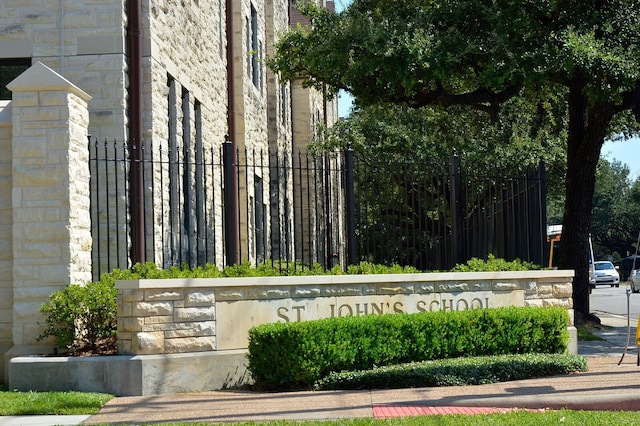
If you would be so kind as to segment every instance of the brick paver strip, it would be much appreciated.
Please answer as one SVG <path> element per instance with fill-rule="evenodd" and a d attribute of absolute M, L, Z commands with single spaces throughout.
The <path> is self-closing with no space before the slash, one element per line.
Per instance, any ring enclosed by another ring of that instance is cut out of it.
<path fill-rule="evenodd" d="M 518 409 L 487 407 L 471 407 L 449 406 L 415 406 L 393 405 L 373 405 L 373 412 L 374 418 L 388 418 L 414 416 L 427 415 L 470 414 L 483 414 L 513 411 Z"/>

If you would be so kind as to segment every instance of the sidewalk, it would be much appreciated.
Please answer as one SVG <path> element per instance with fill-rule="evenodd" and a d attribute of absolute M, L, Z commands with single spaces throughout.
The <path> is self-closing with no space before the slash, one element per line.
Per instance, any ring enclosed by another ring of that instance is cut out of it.
<path fill-rule="evenodd" d="M 107 404 L 100 413 L 88 419 L 85 424 L 150 422 L 210 422 L 214 423 L 269 420 L 333 419 L 363 417 L 392 417 L 436 413 L 485 412 L 492 409 L 527 408 L 556 408 L 614 410 L 640 410 L 640 367 L 636 366 L 638 348 L 634 345 L 636 321 L 631 321 L 630 346 L 621 362 L 626 343 L 628 319 L 597 312 L 606 326 L 593 332 L 608 340 L 591 342 L 579 342 L 579 354 L 587 356 L 590 371 L 573 375 L 473 386 L 380 390 L 268 393 L 258 393 L 242 391 L 222 391 L 187 394 L 116 398 Z"/>
<path fill-rule="evenodd" d="M 475 386 L 377 390 L 270 393 L 240 391 L 220 391 L 136 397 L 117 397 L 110 401 L 98 414 L 79 420 L 85 424 L 123 424 L 193 422 L 208 422 L 212 423 L 277 420 L 333 419 L 362 417 L 377 418 L 432 414 L 489 412 L 515 408 L 539 409 L 544 408 L 557 408 L 607 410 L 640 410 L 640 369 L 637 365 L 637 348 L 635 344 L 636 319 L 631 321 L 630 345 L 624 356 L 627 334 L 627 319 L 597 312 L 605 327 L 593 331 L 607 341 L 579 342 L 578 353 L 587 357 L 589 372 L 569 375 Z M 78 419 L 66 419 L 70 416 L 30 416 L 12 419 L 0 416 L 0 425 L 57 425 L 78 424 Z M 36 417 L 47 417 L 50 423 L 36 422 Z"/>
<path fill-rule="evenodd" d="M 475 408 L 557 408 L 611 410 L 640 410 L 640 370 L 635 364 L 635 359 L 625 357 L 626 361 L 618 365 L 619 357 L 589 357 L 589 372 L 571 375 L 476 386 L 382 390 L 303 392 L 272 394 L 229 391 L 143 397 L 131 397 L 117 398 L 108 403 L 99 414 L 92 417 L 84 424 L 117 423 L 158 422 L 230 422 L 272 420 L 332 419 L 365 417 L 402 416 L 442 411 L 451 413 L 466 412 Z"/>

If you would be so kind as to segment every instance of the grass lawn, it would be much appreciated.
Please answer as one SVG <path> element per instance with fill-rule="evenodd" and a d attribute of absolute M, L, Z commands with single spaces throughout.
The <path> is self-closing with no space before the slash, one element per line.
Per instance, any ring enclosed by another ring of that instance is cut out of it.
<path fill-rule="evenodd" d="M 389 419 L 352 419 L 332 421 L 309 421 L 299 422 L 291 421 L 283 422 L 239 423 L 236 425 L 273 426 L 327 426 L 331 425 L 358 426 L 441 426 L 498 426 L 560 425 L 565 426 L 570 425 L 574 426 L 626 425 L 637 424 L 640 420 L 640 412 L 584 411 L 559 410 L 553 411 L 528 412 L 523 411 L 504 413 L 469 415 L 438 415 L 409 417 Z"/>
<path fill-rule="evenodd" d="M 593 326 L 589 325 L 577 325 L 578 337 L 578 341 L 601 341 L 606 340 L 592 332 Z M 598 326 L 598 328 L 606 328 L 606 326 Z"/>
<path fill-rule="evenodd" d="M 0 387 L 0 416 L 19 415 L 78 415 L 95 414 L 114 396 L 106 394 L 77 392 L 15 392 L 7 391 L 6 387 Z"/>

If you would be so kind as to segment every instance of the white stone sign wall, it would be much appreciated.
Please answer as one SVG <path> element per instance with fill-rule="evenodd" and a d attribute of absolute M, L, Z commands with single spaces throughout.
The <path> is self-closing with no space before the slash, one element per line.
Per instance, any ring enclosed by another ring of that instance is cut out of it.
<path fill-rule="evenodd" d="M 249 328 L 266 323 L 303 321 L 323 318 L 396 313 L 415 313 L 425 311 L 457 311 L 470 309 L 515 306 L 565 306 L 572 317 L 572 271 L 526 271 L 522 272 L 449 273 L 387 275 L 325 276 L 249 278 L 147 280 L 118 281 L 118 348 L 122 354 L 158 354 L 247 349 Z"/>

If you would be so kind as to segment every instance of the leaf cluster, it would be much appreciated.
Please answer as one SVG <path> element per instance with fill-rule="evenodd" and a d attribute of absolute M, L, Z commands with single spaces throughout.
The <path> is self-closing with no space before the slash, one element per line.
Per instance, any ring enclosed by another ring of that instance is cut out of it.
<path fill-rule="evenodd" d="M 311 20 L 312 28 L 301 28 L 284 36 L 277 45 L 277 54 L 268 64 L 286 79 L 300 79 L 307 85 L 320 87 L 324 84 L 351 92 L 362 106 L 385 102 L 404 102 L 415 107 L 427 105 L 470 105 L 494 115 L 495 108 L 508 99 L 519 94 L 521 88 L 556 90 L 560 87 L 583 89 L 593 104 L 603 101 L 621 104 L 625 92 L 633 91 L 640 72 L 637 66 L 640 55 L 640 2 L 634 0 L 565 2 L 555 1 L 506 1 L 480 2 L 468 0 L 441 1 L 425 0 L 394 2 L 379 0 L 355 0 L 341 14 L 334 14 L 309 2 L 300 8 Z"/>
<path fill-rule="evenodd" d="M 466 264 L 457 264 L 452 270 L 452 272 L 480 272 L 503 271 L 517 271 L 536 270 L 540 269 L 540 266 L 529 262 L 525 262 L 519 259 L 514 260 L 509 262 L 504 259 L 496 258 L 493 254 L 489 254 L 486 260 L 484 259 L 473 258 L 466 262 Z"/>

